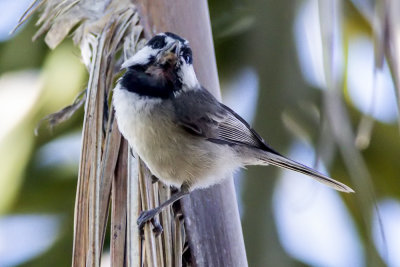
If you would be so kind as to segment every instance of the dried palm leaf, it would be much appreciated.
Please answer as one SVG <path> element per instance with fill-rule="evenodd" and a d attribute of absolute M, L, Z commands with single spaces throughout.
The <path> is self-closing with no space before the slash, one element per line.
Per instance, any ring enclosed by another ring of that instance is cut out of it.
<path fill-rule="evenodd" d="M 170 195 L 170 189 L 151 184 L 150 173 L 142 161 L 129 155 L 127 142 L 121 138 L 112 110 L 108 110 L 109 97 L 121 62 L 132 55 L 145 42 L 140 38 L 142 30 L 135 7 L 129 0 L 106 0 L 102 1 L 90 0 L 36 0 L 20 20 L 20 25 L 37 10 L 42 9 L 37 25 L 41 25 L 34 38 L 46 33 L 45 41 L 50 48 L 55 48 L 72 32 L 73 42 L 81 48 L 82 60 L 89 72 L 89 79 L 85 97 L 57 113 L 47 117 L 51 125 L 67 119 L 86 101 L 82 138 L 82 146 L 75 209 L 73 257 L 73 266 L 99 266 L 104 242 L 111 199 L 111 256 L 113 266 L 173 266 L 173 257 L 178 259 L 182 257 L 183 228 L 180 222 L 175 224 L 171 209 L 166 210 L 161 214 L 160 219 L 164 226 L 164 233 L 160 236 L 155 236 L 150 225 L 146 225 L 144 232 L 145 239 L 142 243 L 137 229 L 136 220 L 140 210 L 154 207 Z M 123 48 L 122 58 L 116 58 L 117 53 Z M 178 249 L 174 249 L 173 239 L 178 240 Z"/>
<path fill-rule="evenodd" d="M 38 136 L 38 131 L 41 125 L 44 121 L 48 121 L 50 129 L 52 130 L 56 125 L 65 121 L 72 117 L 73 114 L 82 106 L 85 101 L 86 95 L 86 89 L 79 93 L 78 95 L 72 104 L 58 111 L 47 116 L 40 120 L 34 131 L 36 136 L 37 134 Z"/>

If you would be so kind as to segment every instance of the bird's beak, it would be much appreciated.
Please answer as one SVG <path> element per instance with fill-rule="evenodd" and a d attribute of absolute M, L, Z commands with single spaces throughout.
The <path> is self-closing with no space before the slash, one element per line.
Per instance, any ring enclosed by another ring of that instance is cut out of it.
<path fill-rule="evenodd" d="M 157 57 L 157 61 L 159 61 L 163 58 L 167 56 L 171 53 L 176 55 L 177 56 L 178 56 L 181 48 L 181 45 L 179 41 L 175 41 L 167 47 L 161 52 L 159 53 Z"/>
<path fill-rule="evenodd" d="M 179 54 L 180 50 L 180 46 L 181 46 L 179 41 L 175 41 L 175 42 L 171 44 L 169 48 L 167 48 L 165 52 L 171 52 L 176 54 L 177 55 Z"/>

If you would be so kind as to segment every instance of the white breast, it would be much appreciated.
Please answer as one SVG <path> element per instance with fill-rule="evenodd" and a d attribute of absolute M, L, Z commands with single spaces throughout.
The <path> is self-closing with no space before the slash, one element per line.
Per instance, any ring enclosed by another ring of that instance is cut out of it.
<path fill-rule="evenodd" d="M 154 137 L 155 131 L 152 127 L 154 123 L 153 109 L 155 105 L 159 105 L 162 101 L 161 99 L 149 98 L 140 96 L 135 93 L 130 92 L 120 88 L 122 87 L 118 84 L 114 91 L 113 102 L 116 114 L 119 130 L 128 141 L 129 143 L 141 157 L 141 152 L 148 149 L 149 144 Z"/>
<path fill-rule="evenodd" d="M 188 134 L 173 122 L 173 114 L 172 103 L 165 100 L 143 97 L 123 89 L 119 85 L 115 88 L 113 99 L 118 125 L 121 132 L 128 141 L 130 145 L 140 156 L 149 168 L 151 172 L 163 181 L 164 183 L 178 187 L 185 181 L 189 182 L 193 188 L 200 187 L 205 187 L 217 183 L 242 164 L 231 147 L 215 144 L 198 137 L 194 136 Z"/>
<path fill-rule="evenodd" d="M 177 167 L 174 163 L 174 158 L 177 153 L 175 150 L 171 151 L 171 148 L 177 148 L 178 139 L 175 133 L 172 132 L 170 120 L 171 116 L 168 117 L 168 111 L 161 99 L 151 98 L 141 96 L 123 89 L 118 85 L 114 90 L 114 94 L 113 99 L 119 130 L 128 141 L 130 146 L 137 152 L 149 168 L 151 172 L 166 183 L 179 187 L 183 181 L 177 173 Z"/>

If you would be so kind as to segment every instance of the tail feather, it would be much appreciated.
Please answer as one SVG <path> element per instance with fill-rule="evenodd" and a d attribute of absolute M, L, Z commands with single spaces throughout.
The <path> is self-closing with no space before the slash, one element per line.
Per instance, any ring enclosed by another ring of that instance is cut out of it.
<path fill-rule="evenodd" d="M 267 151 L 263 151 L 262 160 L 269 164 L 299 172 L 309 176 L 324 184 L 333 188 L 339 191 L 350 193 L 354 193 L 354 190 L 346 185 L 335 180 L 315 170 L 297 162 L 289 159 L 283 156 Z"/>

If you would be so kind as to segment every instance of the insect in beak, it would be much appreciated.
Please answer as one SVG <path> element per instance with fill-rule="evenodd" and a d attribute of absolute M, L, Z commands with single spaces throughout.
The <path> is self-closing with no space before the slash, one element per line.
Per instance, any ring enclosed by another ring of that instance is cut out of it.
<path fill-rule="evenodd" d="M 178 57 L 181 47 L 180 43 L 179 41 L 175 41 L 167 47 L 157 55 L 157 62 L 161 62 L 168 58 Z"/>
<path fill-rule="evenodd" d="M 179 55 L 180 50 L 181 46 L 179 41 L 175 41 L 175 42 L 171 44 L 169 48 L 166 49 L 166 52 L 170 52 L 175 54 L 178 55 Z"/>

